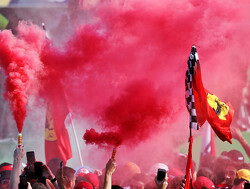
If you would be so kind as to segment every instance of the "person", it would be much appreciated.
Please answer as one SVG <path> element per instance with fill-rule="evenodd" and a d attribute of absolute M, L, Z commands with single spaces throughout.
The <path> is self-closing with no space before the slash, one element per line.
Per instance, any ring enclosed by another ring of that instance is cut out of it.
<path fill-rule="evenodd" d="M 200 168 L 197 173 L 197 178 L 200 178 L 198 177 L 203 176 L 211 180 L 212 181 L 214 181 L 214 175 L 212 170 L 207 167 L 200 167 Z"/>
<path fill-rule="evenodd" d="M 79 181 L 81 182 L 77 183 L 74 189 L 96 189 L 94 187 L 90 182 L 86 181 Z"/>
<path fill-rule="evenodd" d="M 120 175 L 122 176 L 122 186 L 125 186 L 126 183 L 130 183 L 129 182 L 135 175 L 140 174 L 141 174 L 141 170 L 139 166 L 135 163 L 130 161 L 123 165 L 120 171 Z"/>
<path fill-rule="evenodd" d="M 14 158 L 13 165 L 10 177 L 10 189 L 16 189 L 18 188 L 19 178 L 19 169 L 21 161 L 21 160 L 23 157 L 25 153 L 24 148 L 23 150 L 23 146 L 19 146 L 21 147 L 17 147 L 14 152 Z"/>
<path fill-rule="evenodd" d="M 250 182 L 250 171 L 247 169 L 241 169 L 239 170 L 238 170 L 236 174 L 236 178 L 234 182 L 234 184 L 232 188 L 233 189 L 243 189 L 246 182 Z"/>
<path fill-rule="evenodd" d="M 219 156 L 216 161 L 214 166 L 214 170 L 213 172 L 215 177 L 214 178 L 214 182 L 217 187 L 226 186 L 230 188 L 232 188 L 234 181 L 236 177 L 236 169 L 232 161 L 229 157 L 225 156 Z"/>
<path fill-rule="evenodd" d="M 231 129 L 232 137 L 238 141 L 241 145 L 245 151 L 248 157 L 250 158 L 250 146 L 246 140 L 244 138 L 239 128 L 233 127 Z"/>
<path fill-rule="evenodd" d="M 105 176 L 103 189 L 111 189 L 112 187 L 112 174 L 115 172 L 116 168 L 116 163 L 115 159 L 111 159 L 113 158 L 109 159 L 109 160 L 106 165 Z"/>
<path fill-rule="evenodd" d="M 161 181 L 158 181 L 157 179 L 157 175 L 155 178 L 155 184 L 157 189 L 166 189 L 168 186 L 168 177 L 166 172 L 165 178 Z"/>
<path fill-rule="evenodd" d="M 10 181 L 10 177 L 12 169 L 12 165 L 10 163 L 4 162 L 6 163 L 2 163 L 0 166 L 0 189 L 8 189 L 9 187 Z"/>
<path fill-rule="evenodd" d="M 49 160 L 47 164 L 48 167 L 55 176 L 60 167 L 60 163 L 63 161 L 59 158 L 53 158 Z"/>
<path fill-rule="evenodd" d="M 58 172 L 56 177 L 58 185 L 59 188 L 62 189 L 73 189 L 75 185 L 75 181 L 76 179 L 75 174 L 75 170 L 73 168 L 65 166 L 61 166 L 61 167 Z"/>
<path fill-rule="evenodd" d="M 34 183 L 32 186 L 32 189 L 47 189 L 45 185 L 41 183 L 37 182 L 38 183 Z"/>
<path fill-rule="evenodd" d="M 201 176 L 197 178 L 193 185 L 194 189 L 204 189 L 202 188 L 214 189 L 215 187 L 214 183 L 209 179 L 207 177 Z"/>

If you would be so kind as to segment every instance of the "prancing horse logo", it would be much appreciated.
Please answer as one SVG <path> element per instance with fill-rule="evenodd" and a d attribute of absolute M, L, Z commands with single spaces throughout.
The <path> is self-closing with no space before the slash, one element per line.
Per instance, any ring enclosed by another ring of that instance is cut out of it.
<path fill-rule="evenodd" d="M 208 103 L 213 109 L 217 115 L 218 115 L 219 119 L 226 120 L 226 115 L 228 115 L 229 110 L 229 106 L 223 102 L 220 101 L 217 96 L 213 95 L 209 93 L 207 95 L 207 99 Z"/>
<path fill-rule="evenodd" d="M 56 133 L 55 133 L 53 120 L 51 115 L 51 111 L 49 110 L 47 110 L 46 117 L 46 121 L 45 136 L 45 140 L 48 141 L 56 141 L 57 139 Z"/>

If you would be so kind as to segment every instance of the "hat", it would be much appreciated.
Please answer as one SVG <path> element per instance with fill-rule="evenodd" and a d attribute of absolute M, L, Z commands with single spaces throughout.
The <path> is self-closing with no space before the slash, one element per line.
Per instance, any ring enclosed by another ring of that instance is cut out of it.
<path fill-rule="evenodd" d="M 153 165 L 150 169 L 148 173 L 151 175 L 156 175 L 159 168 L 160 169 L 165 169 L 167 172 L 169 170 L 167 165 L 166 165 L 162 163 L 157 163 Z"/>
<path fill-rule="evenodd" d="M 99 186 L 99 180 L 97 175 L 93 173 L 90 172 L 90 173 L 84 175 L 84 179 L 85 177 L 89 182 L 93 184 L 95 188 L 98 188 Z"/>
<path fill-rule="evenodd" d="M 247 169 L 241 169 L 237 171 L 237 176 L 238 174 L 239 179 L 244 179 L 249 182 L 250 182 L 250 171 Z"/>
<path fill-rule="evenodd" d="M 6 166 L 2 166 L 0 169 L 0 179 L 10 179 L 10 175 L 12 170 L 12 165 L 4 165 Z"/>
<path fill-rule="evenodd" d="M 86 181 L 82 181 L 78 183 L 75 187 L 75 189 L 94 189 L 93 185 L 89 182 Z"/>
<path fill-rule="evenodd" d="M 207 177 L 201 176 L 199 177 L 198 177 L 196 181 L 194 183 L 194 188 L 197 189 L 201 189 L 203 187 L 210 188 L 208 189 L 215 188 L 215 186 L 213 182 L 209 179 Z"/>
<path fill-rule="evenodd" d="M 84 177 L 84 175 L 89 173 L 92 172 L 90 168 L 86 166 L 82 166 L 84 167 L 81 167 L 77 169 L 75 174 L 76 176 L 80 176 Z"/>
<path fill-rule="evenodd" d="M 240 151 L 236 150 L 232 150 L 228 152 L 224 151 L 224 153 L 223 151 L 221 155 L 229 157 L 231 160 L 238 162 L 244 162 L 244 157 Z"/>

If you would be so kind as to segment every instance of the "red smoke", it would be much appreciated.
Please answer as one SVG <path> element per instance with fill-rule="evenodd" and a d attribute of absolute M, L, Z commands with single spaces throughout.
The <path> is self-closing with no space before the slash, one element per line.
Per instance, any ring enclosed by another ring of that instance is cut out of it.
<path fill-rule="evenodd" d="M 102 147 L 103 146 L 107 145 L 114 146 L 118 146 L 122 143 L 121 139 L 122 140 L 118 133 L 114 132 L 105 132 L 97 133 L 93 128 L 89 130 L 86 130 L 86 133 L 84 135 L 84 139 L 86 140 L 86 144 L 95 144 Z"/>
<path fill-rule="evenodd" d="M 37 82 L 38 76 L 42 73 L 43 69 L 43 65 L 40 59 L 40 54 L 44 45 L 45 41 L 45 33 L 36 26 L 21 22 L 18 27 L 17 30 L 19 34 L 18 37 L 13 36 L 12 32 L 7 30 L 0 32 L 0 60 L 1 65 L 5 70 L 7 76 L 6 81 L 6 90 L 5 95 L 8 100 L 10 104 L 11 109 L 18 128 L 18 132 L 21 133 L 23 127 L 23 123 L 26 116 L 26 111 L 27 101 L 28 95 L 36 92 L 37 88 Z"/>
<path fill-rule="evenodd" d="M 146 80 L 144 81 L 134 81 L 133 83 L 126 87 L 125 91 L 116 99 L 111 101 L 110 105 L 105 109 L 101 116 L 99 123 L 104 127 L 102 128 L 107 129 L 111 132 L 108 132 L 98 134 L 93 130 L 87 131 L 84 136 L 86 143 L 94 143 L 100 146 L 104 143 L 109 144 L 114 144 L 113 140 L 114 140 L 113 136 L 117 136 L 117 139 L 120 139 L 115 146 L 119 145 L 120 143 L 124 144 L 133 145 L 138 143 L 147 139 L 152 135 L 158 132 L 160 127 L 171 115 L 170 111 L 171 107 L 171 103 L 166 103 L 167 98 L 163 92 L 159 90 L 156 90 L 152 84 Z"/>
<path fill-rule="evenodd" d="M 241 1 L 231 0 L 226 3 L 218 0 L 213 1 L 191 0 L 170 1 L 146 0 L 142 2 L 138 0 L 129 0 L 122 3 L 111 0 L 106 2 L 102 1 L 93 8 L 86 11 L 90 19 L 80 17 L 70 21 L 71 25 L 59 28 L 54 37 L 60 36 L 64 32 L 73 28 L 73 23 L 78 23 L 77 28 L 69 38 L 62 42 L 57 47 L 53 46 L 53 35 L 51 39 L 51 45 L 46 47 L 41 53 L 38 47 L 42 46 L 45 34 L 34 26 L 35 35 L 29 35 L 29 30 L 22 30 L 22 34 L 27 37 L 15 38 L 7 31 L 1 32 L 0 54 L 1 64 L 9 76 L 8 65 L 13 62 L 23 62 L 29 65 L 35 61 L 24 61 L 33 57 L 29 55 L 35 53 L 39 63 L 43 62 L 44 68 L 44 75 L 42 83 L 19 89 L 19 101 L 7 92 L 13 108 L 16 102 L 22 102 L 19 108 L 14 108 L 15 116 L 19 110 L 23 121 L 27 98 L 27 92 L 33 87 L 42 86 L 47 96 L 53 87 L 57 87 L 57 82 L 61 82 L 65 89 L 73 112 L 79 116 L 91 118 L 97 121 L 96 127 L 100 127 L 105 132 L 117 133 L 122 142 L 126 145 L 145 140 L 156 134 L 160 129 L 174 128 L 173 130 L 188 134 L 188 116 L 185 106 L 185 91 L 184 82 L 188 56 L 192 45 L 196 45 L 200 60 L 204 85 L 222 100 L 231 102 L 237 112 L 241 95 L 241 90 L 245 83 L 246 77 L 245 71 L 249 62 L 249 55 L 250 41 L 248 40 L 250 32 L 249 20 L 250 14 L 250 5 L 248 1 Z M 29 49 L 32 53 L 26 56 L 17 56 L 18 61 L 13 59 L 20 50 L 26 54 Z M 178 124 L 174 125 L 165 121 L 169 116 Z M 166 128 L 162 128 L 161 119 L 165 123 L 169 123 Z M 187 140 L 183 137 L 176 137 L 175 140 Z M 89 24 L 79 25 L 83 22 Z M 33 81 L 28 77 L 27 81 Z M 8 91 L 14 91 L 8 87 Z M 83 126 L 82 131 L 86 131 Z"/>

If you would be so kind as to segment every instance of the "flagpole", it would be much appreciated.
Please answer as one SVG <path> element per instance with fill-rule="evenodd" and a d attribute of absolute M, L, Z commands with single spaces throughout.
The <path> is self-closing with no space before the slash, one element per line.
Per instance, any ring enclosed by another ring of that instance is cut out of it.
<path fill-rule="evenodd" d="M 77 149 L 81 165 L 82 167 L 83 165 L 83 163 L 81 154 L 78 140 L 75 129 L 74 122 L 72 116 L 71 109 L 69 105 L 67 96 L 65 91 L 63 87 L 63 91 L 65 99 L 67 106 L 67 108 L 69 112 L 69 117 L 72 128 L 74 135 L 75 140 L 77 147 Z"/>
<path fill-rule="evenodd" d="M 81 154 L 78 140 L 76 133 L 74 124 L 71 112 L 69 112 L 69 116 L 71 124 L 73 131 L 76 144 L 77 145 L 77 149 L 80 161 L 82 167 L 83 165 L 83 163 Z"/>
<path fill-rule="evenodd" d="M 191 124 L 189 128 L 190 128 L 190 138 L 192 135 L 192 131 Z"/>

